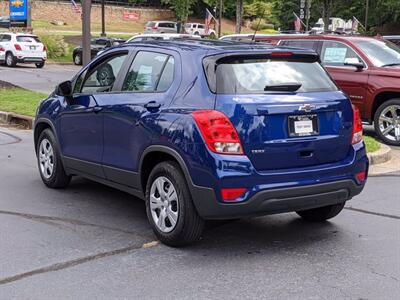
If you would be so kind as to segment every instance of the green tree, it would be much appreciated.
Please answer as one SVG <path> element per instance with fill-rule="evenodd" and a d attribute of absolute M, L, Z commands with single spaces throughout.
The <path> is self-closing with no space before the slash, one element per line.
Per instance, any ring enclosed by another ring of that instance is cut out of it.
<path fill-rule="evenodd" d="M 192 8 L 196 0 L 162 0 L 162 3 L 164 3 L 168 5 L 174 12 L 177 18 L 178 22 L 185 23 L 187 22 L 188 18 L 188 17 L 192 12 Z"/>

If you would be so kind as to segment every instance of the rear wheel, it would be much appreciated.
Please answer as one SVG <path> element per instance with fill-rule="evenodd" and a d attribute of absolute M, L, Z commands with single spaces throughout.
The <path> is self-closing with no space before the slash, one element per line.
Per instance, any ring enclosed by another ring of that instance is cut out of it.
<path fill-rule="evenodd" d="M 322 222 L 332 218 L 336 216 L 343 210 L 345 203 L 345 202 L 337 204 L 308 210 L 299 211 L 295 212 L 304 219 L 304 220 L 312 222 Z"/>
<path fill-rule="evenodd" d="M 400 144 L 400 99 L 393 99 L 383 103 L 377 110 L 374 117 L 374 124 L 375 130 L 380 139 L 387 143 L 387 144 L 399 146 Z"/>
<path fill-rule="evenodd" d="M 76 65 L 82 65 L 82 55 L 80 53 L 76 53 L 78 54 L 75 54 L 74 58 L 73 58 L 75 66 Z"/>
<path fill-rule="evenodd" d="M 40 62 L 42 63 L 35 63 L 36 67 L 39 68 L 43 68 L 45 66 L 45 62 Z"/>
<path fill-rule="evenodd" d="M 16 59 L 12 53 L 10 52 L 6 54 L 6 58 L 5 62 L 8 68 L 9 67 L 15 67 L 16 65 Z"/>
<path fill-rule="evenodd" d="M 152 171 L 149 177 L 146 188 L 146 210 L 149 221 L 157 238 L 166 245 L 177 247 L 187 245 L 198 240 L 200 237 L 204 227 L 204 222 L 198 214 L 195 208 L 185 179 L 178 165 L 175 162 L 169 161 L 158 164 Z"/>
<path fill-rule="evenodd" d="M 59 152 L 55 137 L 53 133 L 50 129 L 45 129 L 41 134 L 38 140 L 37 147 L 37 159 L 39 171 L 43 182 L 45 185 L 51 188 L 63 188 L 69 185 L 71 177 L 66 174 L 61 160 L 60 152 Z"/>

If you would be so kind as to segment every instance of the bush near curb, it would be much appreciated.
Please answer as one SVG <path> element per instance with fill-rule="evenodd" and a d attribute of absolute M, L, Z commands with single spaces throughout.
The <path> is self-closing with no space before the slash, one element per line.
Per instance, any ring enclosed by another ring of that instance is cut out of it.
<path fill-rule="evenodd" d="M 53 59 L 54 59 L 67 56 L 69 51 L 68 45 L 64 40 L 63 36 L 57 35 L 41 35 L 40 38 L 43 43 L 47 48 L 47 54 L 48 58 Z"/>

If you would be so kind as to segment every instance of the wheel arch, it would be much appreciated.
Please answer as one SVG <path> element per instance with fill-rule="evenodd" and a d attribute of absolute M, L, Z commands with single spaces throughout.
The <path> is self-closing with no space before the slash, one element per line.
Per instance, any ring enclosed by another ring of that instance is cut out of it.
<path fill-rule="evenodd" d="M 383 91 L 375 95 L 371 111 L 370 119 L 373 121 L 375 116 L 375 114 L 379 107 L 380 106 L 385 102 L 394 99 L 400 99 L 400 91 Z"/>
<path fill-rule="evenodd" d="M 161 145 L 152 145 L 145 149 L 141 157 L 139 164 L 139 173 L 141 186 L 144 192 L 146 191 L 146 187 L 148 179 L 152 169 L 159 163 L 165 161 L 171 160 L 176 162 L 180 167 L 189 186 L 189 190 L 193 184 L 190 176 L 189 171 L 185 162 L 181 155 L 175 150 L 167 146 Z"/>
<path fill-rule="evenodd" d="M 46 119 L 41 118 L 35 122 L 34 131 L 34 139 L 35 151 L 37 151 L 37 143 L 40 136 L 42 132 L 46 129 L 50 129 L 54 134 L 56 138 L 57 142 L 58 142 L 57 134 L 53 124 L 48 120 Z"/>

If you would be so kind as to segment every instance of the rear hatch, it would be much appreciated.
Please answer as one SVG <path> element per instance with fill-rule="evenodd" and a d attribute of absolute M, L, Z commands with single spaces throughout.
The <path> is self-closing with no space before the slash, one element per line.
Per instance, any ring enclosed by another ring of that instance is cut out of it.
<path fill-rule="evenodd" d="M 281 56 L 233 56 L 217 61 L 216 82 L 216 110 L 223 112 L 230 120 L 237 130 L 245 153 L 258 171 L 263 171 L 292 168 L 308 167 L 337 162 L 347 158 L 351 149 L 352 125 L 352 110 L 350 102 L 343 93 L 339 91 L 326 72 L 317 61 L 318 57 L 282 53 Z"/>
<path fill-rule="evenodd" d="M 22 54 L 23 56 L 34 57 L 43 57 L 44 55 L 44 46 L 40 41 L 38 37 L 34 36 L 26 36 L 20 35 L 16 37 L 17 42 L 15 46 L 16 48 L 18 44 L 21 49 Z"/>

